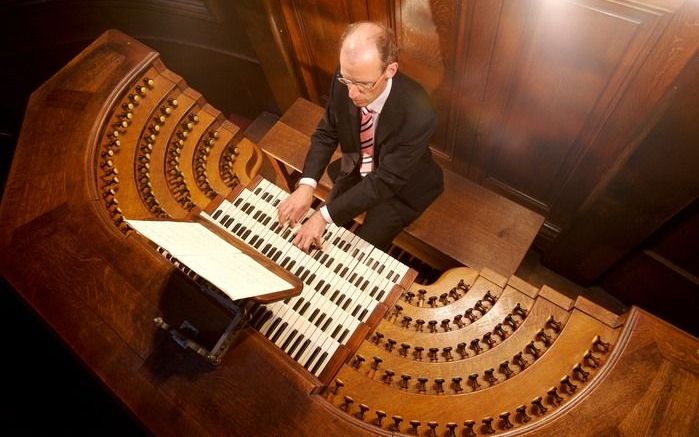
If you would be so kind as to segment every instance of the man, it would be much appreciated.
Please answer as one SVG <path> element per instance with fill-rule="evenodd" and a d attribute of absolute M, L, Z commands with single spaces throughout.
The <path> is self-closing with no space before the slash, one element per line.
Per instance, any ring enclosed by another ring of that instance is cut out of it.
<path fill-rule="evenodd" d="M 363 22 L 350 25 L 344 33 L 340 53 L 340 67 L 332 83 L 324 116 L 313 135 L 298 188 L 278 207 L 279 223 L 294 226 L 311 205 L 315 187 L 339 142 L 343 159 L 332 164 L 328 172 L 334 180 L 334 186 L 326 204 L 313 214 L 298 231 L 292 242 L 306 252 L 313 246 L 321 248 L 323 231 L 329 222 L 342 225 L 366 211 L 366 217 L 358 235 L 381 249 L 386 249 L 397 234 L 419 216 L 443 190 L 443 176 L 440 168 L 433 160 L 427 144 L 436 127 L 436 117 L 425 91 L 420 85 L 398 72 L 397 51 L 391 30 L 375 23 Z"/>

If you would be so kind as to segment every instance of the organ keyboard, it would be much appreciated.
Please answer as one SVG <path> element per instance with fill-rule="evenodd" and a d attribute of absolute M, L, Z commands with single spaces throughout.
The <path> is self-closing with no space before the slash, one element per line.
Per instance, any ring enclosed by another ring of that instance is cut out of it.
<path fill-rule="evenodd" d="M 377 321 L 414 279 L 416 272 L 344 228 L 330 224 L 324 234 L 322 248 L 305 253 L 292 244 L 294 233 L 291 228 L 281 226 L 277 221 L 276 207 L 289 194 L 264 179 L 258 178 L 250 187 L 235 190 L 228 199 L 220 199 L 211 204 L 201 215 L 242 240 L 260 253 L 298 276 L 305 283 L 301 295 L 267 305 L 256 303 L 249 308 L 252 326 L 316 376 L 321 376 L 329 362 L 335 362 L 338 366 L 353 350 L 352 339 L 355 332 L 366 334 L 365 330 L 357 330 L 361 326 L 371 329 L 370 320 Z M 310 209 L 301 221 L 305 221 L 312 214 Z M 333 370 L 324 373 L 331 376 Z"/>
<path fill-rule="evenodd" d="M 31 95 L 0 210 L 0 267 L 6 279 L 94 375 L 155 435 L 437 435 L 441 436 L 508 435 L 696 435 L 699 400 L 699 340 L 635 307 L 619 316 L 581 297 L 574 300 L 546 286 L 536 287 L 514 276 L 505 277 L 487 269 L 461 268 L 446 272 L 431 286 L 414 283 L 414 272 L 340 228 L 328 227 L 323 250 L 305 254 L 288 244 L 293 231 L 275 226 L 275 203 L 286 194 L 262 180 L 248 184 L 260 167 L 258 147 L 159 60 L 156 53 L 118 31 L 107 32 Z M 174 345 L 152 321 L 161 316 L 172 326 L 196 326 L 205 346 L 216 346 L 211 334 L 229 326 L 232 315 L 215 302 L 202 298 L 199 288 L 129 229 L 124 219 L 183 218 L 191 216 L 196 207 L 222 231 L 226 230 L 300 277 L 305 282 L 300 297 L 270 304 L 246 303 L 251 325 L 241 330 L 217 367 L 201 366 L 201 359 Z M 180 315 L 172 303 L 179 303 L 188 313 Z"/>

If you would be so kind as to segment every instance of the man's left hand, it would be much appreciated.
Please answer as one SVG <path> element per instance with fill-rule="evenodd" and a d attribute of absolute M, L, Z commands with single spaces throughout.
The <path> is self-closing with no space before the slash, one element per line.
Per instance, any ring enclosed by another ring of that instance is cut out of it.
<path fill-rule="evenodd" d="M 327 223 L 319 211 L 316 211 L 301 227 L 297 233 L 293 241 L 293 244 L 305 252 L 309 252 L 312 247 L 321 248 L 322 244 L 322 236 L 327 225 Z"/>

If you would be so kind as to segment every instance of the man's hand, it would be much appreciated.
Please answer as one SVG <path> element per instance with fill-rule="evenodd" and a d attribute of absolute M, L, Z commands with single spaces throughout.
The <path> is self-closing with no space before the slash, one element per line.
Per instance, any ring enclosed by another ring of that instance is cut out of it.
<path fill-rule="evenodd" d="M 294 237 L 293 244 L 305 252 L 309 252 L 312 247 L 321 248 L 322 244 L 322 236 L 327 225 L 327 223 L 320 212 L 316 211 L 301 227 Z"/>
<path fill-rule="evenodd" d="M 310 207 L 313 199 L 314 188 L 308 185 L 302 185 L 304 184 L 298 186 L 296 190 L 280 203 L 278 209 L 278 220 L 280 225 L 284 226 L 288 223 L 293 228 Z"/>

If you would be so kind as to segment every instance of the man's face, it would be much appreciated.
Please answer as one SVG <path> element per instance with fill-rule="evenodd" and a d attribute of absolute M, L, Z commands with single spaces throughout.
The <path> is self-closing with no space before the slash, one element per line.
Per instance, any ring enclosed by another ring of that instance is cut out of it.
<path fill-rule="evenodd" d="M 371 103 L 382 93 L 386 86 L 387 82 L 387 74 L 388 69 L 384 69 L 379 57 L 378 51 L 374 48 L 368 48 L 362 51 L 358 54 L 351 55 L 343 48 L 340 54 L 340 72 L 342 77 L 354 83 L 347 86 L 349 97 L 356 107 L 364 107 Z"/>

